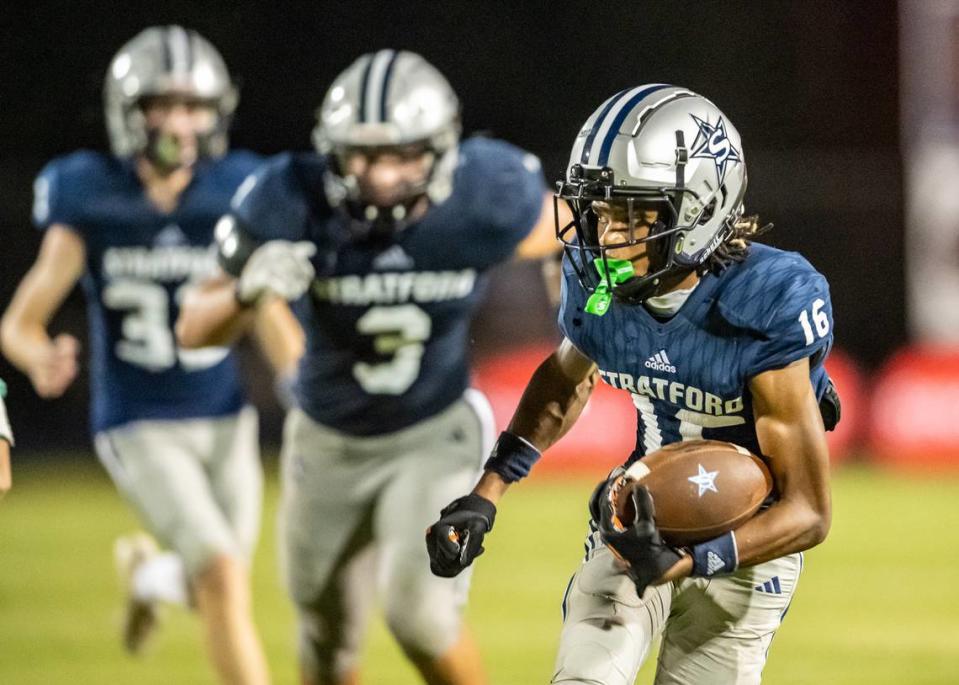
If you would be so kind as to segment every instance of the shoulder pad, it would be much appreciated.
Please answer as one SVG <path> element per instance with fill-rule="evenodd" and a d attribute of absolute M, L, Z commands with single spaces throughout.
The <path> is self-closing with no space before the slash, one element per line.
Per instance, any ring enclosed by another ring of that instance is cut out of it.
<path fill-rule="evenodd" d="M 460 164 L 456 174 L 462 173 L 475 182 L 483 180 L 495 182 L 501 174 L 510 174 L 520 176 L 531 174 L 542 177 L 541 163 L 537 156 L 503 140 L 489 138 L 475 137 L 466 140 L 460 146 Z"/>
<path fill-rule="evenodd" d="M 464 239 L 470 243 L 488 243 L 488 247 L 480 250 L 485 253 L 484 262 L 490 264 L 507 258 L 535 224 L 540 215 L 546 186 L 539 160 L 536 156 L 506 142 L 492 139 L 475 138 L 466 141 L 459 147 L 460 161 L 454 176 L 453 194 L 447 203 L 458 208 L 456 213 L 463 218 Z"/>
<path fill-rule="evenodd" d="M 75 226 L 83 223 L 84 207 L 92 195 L 96 194 L 109 175 L 115 172 L 118 160 L 101 153 L 90 151 L 79 151 L 68 155 L 52 159 L 39 173 L 34 183 L 34 199 L 32 215 L 34 223 L 41 229 L 56 223 Z"/>
<path fill-rule="evenodd" d="M 561 331 L 566 338 L 571 339 L 575 338 L 576 333 L 569 325 L 571 320 L 582 312 L 586 302 L 587 296 L 568 257 L 564 255 L 561 264 L 562 275 L 561 279 L 560 304 L 558 314 L 558 324 Z"/>
<path fill-rule="evenodd" d="M 776 326 L 777 321 L 792 301 L 804 302 L 815 294 L 825 292 L 828 296 L 828 286 L 823 276 L 800 254 L 780 250 L 759 244 L 753 244 L 750 248 L 750 254 L 744 262 L 730 266 L 720 277 L 724 281 L 716 298 L 716 305 L 725 320 L 737 327 L 747 329 L 761 334 Z"/>
<path fill-rule="evenodd" d="M 304 185 L 297 158 L 288 152 L 271 158 L 261 165 L 240 184 L 231 202 L 231 213 L 237 217 L 253 238 L 260 240 L 280 239 L 297 240 L 303 237 L 310 206 L 310 199 L 307 195 L 315 190 Z"/>
<path fill-rule="evenodd" d="M 723 318 L 733 325 L 751 332 L 754 339 L 746 353 L 746 375 L 751 377 L 768 370 L 784 367 L 804 357 L 810 358 L 810 365 L 814 367 L 822 363 L 831 347 L 833 339 L 832 309 L 828 285 L 825 278 L 797 253 L 780 251 L 770 247 L 753 245 L 749 256 L 744 262 L 732 266 L 719 277 L 724 279 L 723 287 L 717 298 L 717 307 Z"/>
<path fill-rule="evenodd" d="M 217 162 L 217 170 L 227 178 L 235 181 L 236 186 L 257 169 L 264 163 L 265 158 L 258 154 L 247 150 L 231 150 Z"/>

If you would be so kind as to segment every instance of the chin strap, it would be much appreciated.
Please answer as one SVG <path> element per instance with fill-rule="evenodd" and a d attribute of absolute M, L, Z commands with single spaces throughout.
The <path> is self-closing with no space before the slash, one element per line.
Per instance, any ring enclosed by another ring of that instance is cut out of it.
<path fill-rule="evenodd" d="M 382 207 L 349 200 L 342 205 L 349 220 L 352 238 L 359 240 L 378 240 L 389 239 L 401 232 L 409 225 L 411 215 L 419 202 L 423 199 L 424 195 L 420 194 L 411 197 L 395 205 Z"/>

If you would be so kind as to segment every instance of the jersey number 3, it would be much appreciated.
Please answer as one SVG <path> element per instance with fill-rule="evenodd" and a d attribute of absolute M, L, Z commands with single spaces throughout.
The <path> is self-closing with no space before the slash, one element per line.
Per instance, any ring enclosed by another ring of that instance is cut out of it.
<path fill-rule="evenodd" d="M 357 320 L 357 330 L 360 334 L 373 336 L 373 349 L 378 354 L 393 357 L 388 361 L 376 364 L 358 362 L 353 365 L 353 374 L 360 386 L 369 394 L 401 395 L 411 387 L 419 374 L 425 348 L 424 343 L 431 334 L 432 322 L 428 314 L 415 304 L 372 307 Z"/>
<path fill-rule="evenodd" d="M 816 339 L 825 337 L 829 332 L 830 327 L 828 318 L 825 312 L 821 311 L 826 302 L 822 298 L 818 298 L 812 303 L 811 312 L 811 317 L 815 327 L 815 332 L 813 326 L 810 322 L 810 311 L 806 310 L 802 311 L 798 319 L 805 335 L 805 341 L 806 345 L 812 344 Z"/>

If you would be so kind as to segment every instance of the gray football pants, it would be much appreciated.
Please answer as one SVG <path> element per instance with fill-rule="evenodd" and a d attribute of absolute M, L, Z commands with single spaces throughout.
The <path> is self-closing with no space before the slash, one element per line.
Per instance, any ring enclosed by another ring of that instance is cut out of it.
<path fill-rule="evenodd" d="M 802 566 L 802 554 L 794 554 L 740 570 L 731 575 L 712 579 L 692 578 L 648 588 L 640 600 L 633 584 L 619 569 L 613 555 L 602 545 L 588 553 L 588 558 L 571 580 L 564 603 L 564 623 L 552 683 L 600 685 L 632 685 L 657 636 L 663 635 L 654 685 L 752 685 L 760 682 L 768 648 L 791 601 Z"/>
<path fill-rule="evenodd" d="M 259 457 L 257 412 L 251 407 L 245 407 L 239 414 L 213 418 L 137 421 L 95 435 L 96 452 L 119 490 L 138 512 L 146 528 L 163 544 L 180 554 L 190 578 L 202 571 L 215 556 L 228 555 L 249 564 L 259 533 L 262 493 L 262 471 Z"/>
<path fill-rule="evenodd" d="M 442 507 L 473 488 L 492 443 L 492 414 L 484 397 L 471 389 L 463 398 L 437 415 L 401 431 L 376 437 L 352 437 L 318 424 L 298 409 L 290 412 L 285 426 L 282 454 L 282 496 L 280 516 L 281 564 L 286 585 L 298 612 L 300 661 L 304 672 L 325 682 L 355 668 L 372 603 L 381 602 L 389 629 L 405 651 L 429 657 L 441 655 L 457 641 L 470 578 L 468 571 L 453 579 L 438 578 L 431 573 L 424 540 L 426 527 L 436 520 Z"/>

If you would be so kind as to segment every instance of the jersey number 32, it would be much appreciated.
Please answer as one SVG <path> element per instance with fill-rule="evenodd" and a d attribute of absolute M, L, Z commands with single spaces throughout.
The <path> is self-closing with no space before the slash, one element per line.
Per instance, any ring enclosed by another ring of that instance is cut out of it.
<path fill-rule="evenodd" d="M 177 347 L 170 322 L 170 297 L 166 288 L 154 282 L 125 279 L 110 282 L 103 290 L 103 301 L 106 308 L 127 312 L 121 323 L 122 339 L 117 342 L 115 349 L 116 356 L 126 362 L 154 372 L 162 372 L 175 366 L 178 362 L 187 371 L 195 371 L 211 367 L 223 360 L 229 352 L 229 348 L 213 347 L 191 350 L 184 350 Z M 188 284 L 183 284 L 174 295 L 176 300 L 180 300 Z"/>

